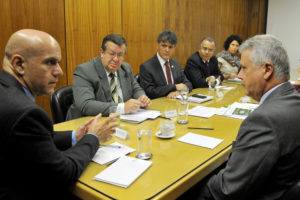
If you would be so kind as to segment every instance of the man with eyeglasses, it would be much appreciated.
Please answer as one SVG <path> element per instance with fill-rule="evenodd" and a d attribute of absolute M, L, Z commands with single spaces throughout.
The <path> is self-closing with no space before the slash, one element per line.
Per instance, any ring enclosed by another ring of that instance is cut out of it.
<path fill-rule="evenodd" d="M 187 61 L 184 71 L 187 77 L 191 82 L 193 86 L 193 88 L 199 88 L 208 87 L 208 83 L 211 79 L 215 79 L 216 80 L 216 84 L 220 84 L 223 80 L 224 78 L 218 66 L 218 62 L 216 57 L 213 55 L 215 51 L 216 45 L 216 43 L 214 39 L 210 37 L 205 37 L 205 38 L 201 40 L 199 48 L 199 50 L 192 55 Z"/>
<path fill-rule="evenodd" d="M 76 67 L 73 76 L 73 88 L 74 102 L 68 110 L 67 120 L 78 118 L 84 116 L 93 116 L 101 113 L 106 117 L 109 113 L 109 108 L 112 106 L 117 106 L 117 112 L 121 114 L 129 113 L 136 110 L 141 107 L 148 107 L 151 103 L 150 99 L 146 96 L 144 91 L 137 82 L 132 73 L 131 66 L 123 60 L 126 53 L 127 45 L 125 38 L 118 34 L 108 34 L 103 40 L 100 52 L 100 56 L 96 57 L 91 60 Z"/>
<path fill-rule="evenodd" d="M 140 69 L 140 84 L 144 89 L 146 93 L 151 99 L 161 97 L 176 98 L 179 94 L 180 89 L 187 89 L 192 90 L 192 86 L 186 77 L 179 63 L 171 58 L 175 50 L 177 43 L 177 37 L 175 33 L 170 30 L 166 30 L 159 34 L 157 41 L 157 53 L 151 58 L 145 62 L 141 64 Z"/>

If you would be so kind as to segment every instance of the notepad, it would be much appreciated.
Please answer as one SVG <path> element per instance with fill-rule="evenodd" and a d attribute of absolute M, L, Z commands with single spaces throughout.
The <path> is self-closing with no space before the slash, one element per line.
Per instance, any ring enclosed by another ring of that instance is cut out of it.
<path fill-rule="evenodd" d="M 131 122 L 132 123 L 139 123 L 144 121 L 148 119 L 154 119 L 161 115 L 160 111 L 154 110 L 138 109 L 137 111 L 127 114 L 122 114 L 120 115 L 120 119 L 123 121 Z"/>
<path fill-rule="evenodd" d="M 95 162 L 102 165 L 111 161 L 118 159 L 118 158 L 127 154 L 135 151 L 135 149 L 129 147 L 121 144 L 117 142 L 113 143 L 112 142 L 111 146 L 119 146 L 122 148 L 115 148 L 108 146 L 102 147 L 98 149 L 98 150 L 92 159 Z"/>
<path fill-rule="evenodd" d="M 94 177 L 95 180 L 111 184 L 125 188 L 129 187 L 135 180 L 149 168 L 152 164 L 152 162 L 131 157 L 125 156 L 119 158 L 116 162 L 112 164 Z"/>
<path fill-rule="evenodd" d="M 201 146 L 207 148 L 213 149 L 223 141 L 222 139 L 215 138 L 201 135 L 189 132 L 185 135 L 177 139 L 178 141 L 191 144 L 194 145 Z"/>

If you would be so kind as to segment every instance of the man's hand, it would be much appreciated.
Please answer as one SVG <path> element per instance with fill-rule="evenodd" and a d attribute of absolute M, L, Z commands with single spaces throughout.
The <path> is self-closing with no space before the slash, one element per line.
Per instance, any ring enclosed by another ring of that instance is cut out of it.
<path fill-rule="evenodd" d="M 134 111 L 136 111 L 139 107 L 140 109 L 141 103 L 139 100 L 134 99 L 130 99 L 125 103 L 124 108 L 125 106 L 125 112 L 126 114 L 131 112 Z"/>
<path fill-rule="evenodd" d="M 110 116 L 103 121 L 99 122 L 99 120 L 102 116 L 102 114 L 101 113 L 94 117 L 90 123 L 88 130 L 88 133 L 92 133 L 99 137 L 98 138 L 100 142 L 104 142 L 112 137 L 112 135 L 115 131 L 115 128 L 120 124 L 116 123 L 110 123 L 112 120 L 118 116 L 118 114 L 114 114 Z"/>
<path fill-rule="evenodd" d="M 185 84 L 181 83 L 179 84 L 174 85 L 176 86 L 176 90 L 179 91 L 183 89 L 188 89 L 188 88 Z"/>
<path fill-rule="evenodd" d="M 81 140 L 83 136 L 87 134 L 88 133 L 88 129 L 90 125 L 94 119 L 95 118 L 91 118 L 91 119 L 87 121 L 84 125 L 80 126 L 76 131 L 76 140 L 77 142 Z"/>
<path fill-rule="evenodd" d="M 147 107 L 151 105 L 151 101 L 146 95 L 142 95 L 138 98 L 138 102 L 139 100 L 141 104 L 141 107 Z"/>
<path fill-rule="evenodd" d="M 180 94 L 179 91 L 172 91 L 174 92 L 170 92 L 167 96 L 167 98 L 171 98 L 174 99 Z"/>

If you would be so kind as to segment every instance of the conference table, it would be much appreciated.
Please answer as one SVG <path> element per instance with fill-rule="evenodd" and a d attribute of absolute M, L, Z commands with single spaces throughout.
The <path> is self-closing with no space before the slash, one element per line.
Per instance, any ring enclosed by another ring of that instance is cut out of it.
<path fill-rule="evenodd" d="M 94 162 L 91 162 L 84 171 L 77 182 L 71 187 L 72 193 L 81 198 L 90 200 L 97 199 L 120 199 L 124 200 L 159 199 L 175 199 L 209 174 L 227 160 L 232 148 L 232 143 L 236 137 L 242 120 L 217 115 L 207 118 L 188 116 L 188 124 L 180 125 L 176 123 L 176 117 L 168 119 L 159 117 L 153 120 L 147 120 L 138 124 L 120 121 L 120 128 L 129 132 L 129 138 L 125 140 L 115 137 L 104 143 L 107 144 L 117 142 L 135 149 L 137 149 L 137 129 L 140 127 L 152 127 L 152 149 L 153 157 L 149 160 L 152 161 L 152 166 L 148 169 L 131 185 L 127 189 L 106 183 L 94 180 L 94 176 L 109 166 L 101 165 Z M 189 109 L 199 105 L 209 107 L 214 107 L 218 108 L 230 105 L 235 102 L 239 102 L 241 97 L 246 96 L 241 83 L 227 82 L 222 84 L 234 88 L 230 90 L 217 89 L 216 91 L 211 91 L 207 88 L 199 88 L 192 91 L 190 95 L 197 93 L 213 96 L 213 100 L 208 101 L 200 104 L 194 103 L 189 103 Z M 218 146 L 213 149 L 206 148 L 177 141 L 177 139 L 189 132 L 224 140 Z M 169 111 L 176 110 L 179 102 L 179 99 L 169 99 L 164 97 L 152 100 L 152 104 L 148 109 L 161 111 L 163 113 Z M 155 136 L 155 133 L 160 130 L 160 125 L 169 121 L 173 121 L 175 125 L 175 137 L 168 139 L 162 139 Z M 75 130 L 91 117 L 84 117 L 82 118 L 53 125 L 55 130 Z M 201 127 L 214 128 L 214 130 L 208 130 L 188 129 L 188 127 Z M 128 155 L 134 157 L 136 157 L 136 151 Z"/>

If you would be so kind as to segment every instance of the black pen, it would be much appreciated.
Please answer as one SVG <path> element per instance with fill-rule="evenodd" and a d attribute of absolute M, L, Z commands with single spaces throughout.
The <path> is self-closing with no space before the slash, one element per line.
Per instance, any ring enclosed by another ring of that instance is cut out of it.
<path fill-rule="evenodd" d="M 186 127 L 189 129 L 197 129 L 210 130 L 214 130 L 214 128 L 209 128 L 195 127 Z"/>

